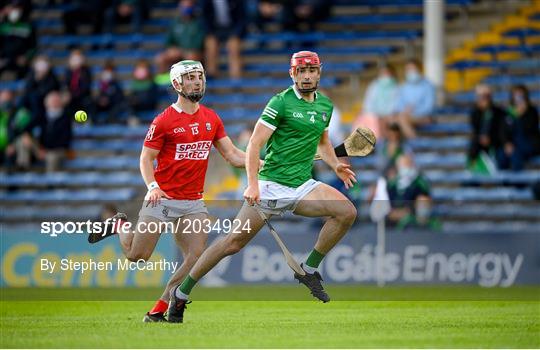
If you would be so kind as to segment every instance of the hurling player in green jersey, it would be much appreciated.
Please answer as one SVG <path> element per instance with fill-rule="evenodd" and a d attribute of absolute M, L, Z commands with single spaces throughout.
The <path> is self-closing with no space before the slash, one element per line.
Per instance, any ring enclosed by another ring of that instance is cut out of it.
<path fill-rule="evenodd" d="M 302 267 L 307 273 L 303 276 L 295 273 L 294 277 L 307 286 L 315 297 L 324 302 L 331 300 L 321 285 L 321 276 L 317 269 L 323 258 L 340 240 L 352 225 L 357 215 L 356 208 L 345 196 L 333 187 L 311 178 L 314 157 L 317 152 L 349 189 L 356 180 L 355 175 L 348 164 L 341 163 L 336 156 L 328 134 L 328 127 L 334 106 L 329 98 L 317 91 L 322 69 L 318 54 L 308 51 L 299 51 L 292 56 L 289 74 L 294 82 L 292 86 L 272 97 L 263 111 L 247 147 L 247 162 L 248 186 L 244 193 L 245 203 L 236 217 L 243 223 L 249 222 L 248 226 L 240 225 L 238 230 L 230 233 L 207 248 L 181 284 L 171 291 L 171 299 L 169 305 L 169 321 L 182 322 L 184 310 L 191 290 L 197 282 L 224 257 L 237 253 L 258 233 L 264 223 L 254 207 L 258 206 L 267 216 L 280 215 L 287 211 L 307 217 L 322 217 L 327 218 L 320 232 L 314 247 Z M 266 145 L 264 164 L 260 169 L 259 158 L 261 148 Z"/>

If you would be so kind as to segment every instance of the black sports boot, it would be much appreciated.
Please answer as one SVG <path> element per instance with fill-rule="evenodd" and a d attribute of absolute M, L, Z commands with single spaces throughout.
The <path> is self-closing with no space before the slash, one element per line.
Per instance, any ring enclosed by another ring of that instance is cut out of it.
<path fill-rule="evenodd" d="M 104 222 L 105 234 L 103 232 L 99 232 L 93 231 L 89 234 L 88 238 L 88 242 L 92 244 L 96 243 L 106 238 L 117 234 L 118 232 L 113 228 L 114 224 L 117 224 L 120 220 L 127 221 L 127 215 L 119 212 L 110 218 L 108 223 Z"/>
<path fill-rule="evenodd" d="M 166 322 L 168 321 L 165 318 L 163 313 L 155 313 L 151 314 L 148 312 L 147 312 L 143 319 L 143 323 L 147 323 Z"/>
<path fill-rule="evenodd" d="M 187 308 L 186 305 L 192 302 L 190 301 L 178 298 L 175 293 L 176 289 L 180 286 L 176 286 L 178 287 L 171 289 L 168 310 L 168 322 L 173 323 L 183 323 L 183 318 L 184 310 Z"/>
<path fill-rule="evenodd" d="M 328 295 L 325 291 L 321 283 L 322 279 L 321 275 L 316 271 L 313 274 L 307 273 L 303 276 L 297 273 L 294 274 L 294 278 L 298 280 L 300 284 L 301 283 L 307 286 L 313 296 L 325 303 L 330 301 L 330 297 Z M 301 264 L 301 265 L 303 269 L 303 264 Z"/>

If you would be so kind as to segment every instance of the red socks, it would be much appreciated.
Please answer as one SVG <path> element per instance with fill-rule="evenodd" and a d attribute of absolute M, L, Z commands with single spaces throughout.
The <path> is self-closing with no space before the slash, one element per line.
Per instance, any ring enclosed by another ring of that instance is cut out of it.
<path fill-rule="evenodd" d="M 167 312 L 168 307 L 168 303 L 160 299 L 155 303 L 154 307 L 150 310 L 149 314 L 154 314 L 161 313 L 161 314 L 165 313 L 166 310 Z"/>

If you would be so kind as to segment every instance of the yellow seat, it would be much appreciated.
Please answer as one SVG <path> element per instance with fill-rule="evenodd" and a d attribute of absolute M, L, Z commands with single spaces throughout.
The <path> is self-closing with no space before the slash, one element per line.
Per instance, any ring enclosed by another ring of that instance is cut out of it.
<path fill-rule="evenodd" d="M 526 38 L 525 39 L 525 43 L 528 45 L 536 45 L 540 44 L 540 36 L 531 36 Z"/>
<path fill-rule="evenodd" d="M 460 91 L 462 88 L 462 73 L 457 70 L 450 69 L 452 70 L 447 70 L 445 73 L 445 80 L 444 87 L 447 92 L 451 92 L 452 93 Z"/>
<path fill-rule="evenodd" d="M 496 57 L 498 61 L 506 61 L 515 60 L 523 57 L 523 55 L 519 52 L 501 52 L 497 54 Z"/>

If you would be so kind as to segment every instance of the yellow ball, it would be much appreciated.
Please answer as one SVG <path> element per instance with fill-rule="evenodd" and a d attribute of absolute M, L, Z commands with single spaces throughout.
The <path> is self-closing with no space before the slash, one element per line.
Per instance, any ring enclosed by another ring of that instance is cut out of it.
<path fill-rule="evenodd" d="M 82 123 L 86 122 L 87 118 L 87 113 L 84 111 L 80 110 L 76 112 L 74 117 L 77 122 Z"/>

